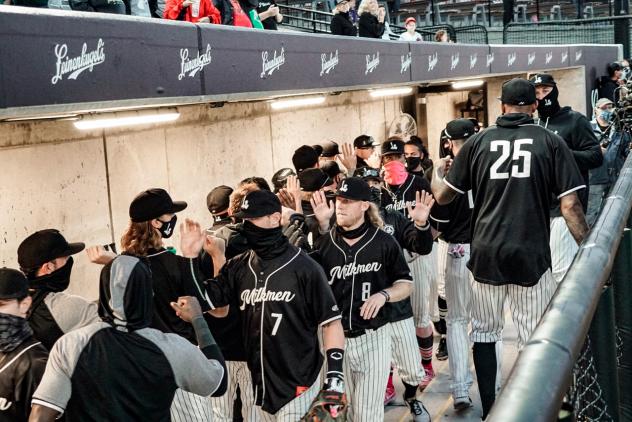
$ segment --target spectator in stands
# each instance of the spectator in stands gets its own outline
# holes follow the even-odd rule
[[[628,59],[622,59],[620,63],[622,67],[622,79],[626,80],[626,81],[630,79],[631,73],[630,75],[631,70],[630,65],[630,60]]]
[[[451,42],[448,34],[447,31],[443,30],[438,30],[435,34],[435,41],[438,42]]]
[[[334,35],[353,36],[357,36],[357,29],[351,20],[349,13],[350,8],[348,0],[338,0],[336,6],[333,11],[334,15],[330,23],[331,33]]]
[[[147,0],[123,0],[125,5],[127,15],[146,17],[151,17],[151,13],[149,5]]]
[[[618,101],[620,89],[617,89],[623,85],[622,74],[622,67],[618,62],[614,62],[607,65],[607,76],[602,76],[598,81],[598,94],[599,98],[607,98],[615,103]]]
[[[196,23],[209,23],[220,24],[221,22],[220,12],[213,4],[211,0],[167,0],[164,16],[165,19],[178,20]]]
[[[406,19],[405,24],[406,31],[400,35],[399,40],[404,41],[422,41],[421,35],[416,31],[416,21],[414,17],[410,17]]]
[[[103,0],[69,0],[69,4],[72,10],[81,11],[94,12],[118,14],[125,14],[126,10],[125,3],[121,0],[101,1]]]
[[[384,23],[385,15],[385,10],[378,6],[377,0],[362,0],[358,10],[359,18],[359,37],[376,38],[381,38],[385,29]]]
[[[238,26],[252,28],[252,23],[249,17],[242,8],[238,0],[215,0],[214,4],[219,11],[221,18],[221,23],[225,25]]]
[[[349,16],[351,20],[354,25],[357,25],[359,20],[359,15],[357,10],[356,1],[357,0],[348,0],[349,8]]]
[[[281,23],[283,19],[283,15],[280,13],[279,8],[275,0],[261,0],[256,10],[259,16],[259,18],[265,30],[277,30],[277,24]]]

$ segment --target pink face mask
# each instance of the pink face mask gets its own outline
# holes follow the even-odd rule
[[[406,180],[408,176],[405,166],[402,162],[398,161],[392,161],[383,165],[384,171],[384,179],[387,184],[395,186],[403,184]]]

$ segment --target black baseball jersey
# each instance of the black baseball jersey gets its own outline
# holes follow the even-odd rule
[[[365,234],[354,245],[349,246],[333,227],[328,234],[321,237],[317,242],[318,258],[328,277],[330,285],[342,314],[343,330],[373,329],[378,328],[389,322],[390,315],[383,308],[378,313],[376,317],[370,320],[364,320],[360,315],[360,309],[364,302],[372,295],[382,290],[390,287],[397,281],[413,282],[410,270],[404,258],[402,251],[393,236],[378,228],[371,226]]]
[[[445,183],[457,192],[463,194],[472,189],[473,196],[471,257],[467,265],[477,281],[496,285],[515,284],[526,286],[535,285],[551,264],[549,241],[549,212],[550,198],[553,194],[558,198],[584,188],[583,181],[569,148],[561,137],[533,123],[533,119],[528,114],[517,113],[500,116],[496,124],[470,138],[462,147],[445,179]]]
[[[416,191],[424,191],[431,193],[430,185],[427,179],[415,175],[409,174],[405,182],[399,186],[394,186],[388,185],[387,188],[390,197],[383,198],[386,210],[400,211],[408,217],[407,206],[414,206],[416,202]]]
[[[457,196],[451,203],[444,205],[434,204],[430,216],[430,223],[434,229],[441,233],[440,238],[449,243],[469,244],[471,241],[471,222],[472,210],[474,206],[472,191],[470,189],[466,194]]]
[[[309,388],[316,380],[323,363],[317,336],[318,327],[340,318],[340,312],[322,269],[305,252],[289,244],[285,252],[271,260],[262,260],[251,250],[226,262],[218,277],[207,281],[207,287],[212,307],[221,307],[234,303],[238,304],[241,320],[241,328],[255,395],[255,403],[267,412],[273,414],[294,398],[305,388]]]

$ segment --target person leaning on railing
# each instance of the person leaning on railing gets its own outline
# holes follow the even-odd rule
[[[212,0],[167,0],[164,13],[164,18],[167,19],[184,21],[196,23],[213,23],[217,24],[221,23],[221,18],[219,10],[214,6]]]
[[[350,6],[347,0],[338,0],[333,12],[334,13],[330,25],[332,35],[357,36],[357,29],[351,20],[349,13]]]
[[[359,37],[376,38],[381,38],[385,30],[384,18],[385,20],[385,10],[379,6],[376,0],[362,0],[358,9],[358,14],[360,15],[359,22]]]

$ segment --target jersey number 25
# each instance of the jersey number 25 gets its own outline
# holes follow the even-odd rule
[[[511,143],[506,140],[495,140],[490,143],[490,152],[496,152],[500,150],[501,154],[499,158],[493,164],[490,169],[490,179],[509,179],[510,177],[519,178],[526,178],[530,177],[531,152],[526,150],[520,150],[523,145],[531,145],[534,139],[518,139],[514,141],[514,147],[513,156],[510,161],[517,162],[511,166],[511,173],[499,171],[499,168],[510,158],[511,150]]]

